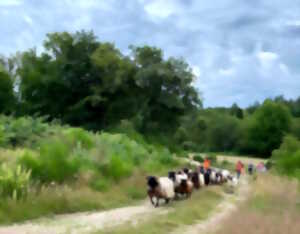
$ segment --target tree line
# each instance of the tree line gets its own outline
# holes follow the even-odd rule
[[[152,139],[158,139],[174,148],[184,148],[188,150],[215,151],[228,151],[269,156],[274,149],[278,148],[285,134],[290,133],[300,137],[300,97],[296,100],[287,100],[282,97],[267,100],[261,104],[257,103],[243,110],[235,104],[230,108],[203,108],[201,97],[192,83],[195,78],[189,65],[181,58],[166,57],[161,49],[145,45],[140,47],[130,46],[130,53],[125,55],[111,43],[99,41],[92,32],[81,31],[74,33],[63,32],[48,34],[44,42],[44,51],[39,55],[34,48],[4,59],[0,59],[0,113],[18,116],[45,116],[49,122],[58,118],[61,122],[76,126],[81,126],[90,130],[96,130],[120,128],[124,127],[124,123],[130,123],[130,128]]]

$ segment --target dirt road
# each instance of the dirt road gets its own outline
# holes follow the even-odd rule
[[[165,213],[169,211],[167,207],[161,208],[153,208],[153,207],[148,200],[139,205],[115,209],[107,211],[99,212],[90,212],[78,213],[66,215],[59,215],[52,218],[45,218],[30,222],[9,226],[4,227],[0,227],[0,234],[68,234],[81,234],[90,233],[94,231],[121,224],[130,221],[137,221],[150,215],[156,215]]]
[[[179,234],[183,233],[188,234],[204,234],[211,233],[215,231],[222,226],[222,222],[236,210],[240,202],[242,202],[246,200],[249,194],[251,188],[248,181],[248,178],[245,176],[240,180],[237,191],[235,195],[224,195],[224,200],[219,204],[215,210],[213,210],[207,219],[194,225],[183,227],[179,229],[171,234]]]
[[[267,160],[259,158],[246,157],[230,156],[221,155],[217,155],[217,160],[220,161],[226,160],[232,163],[235,163],[240,160],[241,161],[245,164],[247,164],[252,163],[256,165],[261,162],[264,162],[264,164]]]

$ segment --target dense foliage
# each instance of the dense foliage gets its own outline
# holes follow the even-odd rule
[[[59,118],[66,123],[83,126],[92,129],[98,129],[110,126],[117,123],[123,119],[133,119],[138,128],[143,131],[161,129],[172,130],[176,126],[178,117],[201,104],[196,91],[191,84],[194,77],[188,65],[183,60],[172,58],[164,59],[162,51],[158,48],[146,46],[142,47],[131,47],[131,56],[124,56],[113,44],[99,42],[93,33],[79,32],[71,34],[65,32],[49,34],[44,44],[45,50],[40,56],[33,50],[26,52],[22,55],[20,66],[18,66],[17,73],[21,79],[19,89],[22,99],[23,112],[30,114],[48,115],[50,119]]]
[[[15,102],[15,98],[13,90],[13,81],[11,77],[2,64],[0,62],[0,113],[11,113],[13,110]]]
[[[296,139],[297,138],[290,136],[286,136],[282,144],[278,150],[274,150],[272,154],[272,160],[274,160],[277,171],[285,175],[296,177],[300,180],[300,140]]]
[[[99,41],[92,32],[81,31],[72,34],[65,32],[48,34],[44,44],[44,52],[38,55],[35,50],[30,50],[8,59],[0,59],[0,113],[14,114],[18,116],[36,116],[31,119],[20,118],[11,120],[7,117],[0,117],[0,145],[13,147],[22,146],[33,146],[37,141],[37,137],[48,135],[56,128],[49,129],[40,124],[43,120],[52,121],[57,121],[95,131],[104,130],[116,133],[122,132],[134,138],[136,134],[141,134],[148,143],[164,145],[173,151],[187,150],[196,151],[218,151],[235,152],[269,157],[272,151],[280,146],[283,137],[288,133],[300,138],[300,97],[296,100],[287,100],[280,96],[273,99],[269,99],[262,103],[257,103],[245,109],[240,108],[235,102],[230,108],[209,108],[203,109],[201,99],[192,83],[195,78],[188,64],[182,59],[165,57],[161,49],[145,45],[141,47],[130,46],[128,55],[123,54],[113,44]]]
[[[116,133],[94,132],[55,123],[45,123],[43,119],[39,118],[24,117],[16,118],[4,116],[0,116],[0,140],[1,144],[0,155],[0,223],[18,221],[50,214],[100,209],[124,205],[146,196],[144,188],[145,177],[150,174],[159,174],[179,165],[179,161],[173,157],[170,151],[165,146],[148,144],[140,134],[134,131],[135,139],[131,138],[124,134]]]

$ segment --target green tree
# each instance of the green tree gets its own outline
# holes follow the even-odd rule
[[[13,87],[13,81],[11,77],[7,71],[6,70],[4,66],[0,63],[0,113],[6,113],[4,114],[10,113],[14,110],[15,100],[14,92]]]
[[[144,46],[146,47],[132,47],[133,56],[137,66],[139,68],[135,77],[137,85],[141,88],[143,95],[140,97],[143,103],[143,105],[141,109],[144,120],[143,130],[147,131],[148,130],[154,131],[156,129],[167,131],[169,130],[173,131],[178,125],[179,117],[202,105],[197,92],[193,86],[191,85],[194,78],[190,68],[186,62],[181,59],[170,58],[166,60],[163,59],[163,54],[161,50],[154,47]]]
[[[245,143],[250,153],[256,153],[266,157],[270,156],[273,150],[279,147],[285,134],[289,131],[291,123],[291,115],[287,107],[282,104],[274,102],[270,100],[266,100],[261,107],[256,110],[253,116],[251,117],[247,131],[247,139]]]
[[[244,115],[243,114],[243,110],[235,103],[231,106],[230,110],[230,114],[237,117],[237,118],[242,119],[243,119]]]
[[[192,83],[194,77],[187,63],[180,59],[164,59],[160,49],[148,46],[140,47],[132,47],[132,57],[124,56],[112,43],[100,43],[92,32],[82,32],[72,34],[65,32],[48,34],[44,44],[45,52],[38,56],[33,49],[23,53],[17,74],[20,78],[20,95],[24,114],[48,115],[50,119],[59,118],[72,125],[79,125],[91,129],[98,129],[110,127],[116,125],[125,119],[132,121],[139,130],[169,130],[174,131],[181,116],[189,111],[201,106],[201,102]]]

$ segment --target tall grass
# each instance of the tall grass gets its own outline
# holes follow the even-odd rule
[[[227,218],[220,228],[213,234],[254,234],[258,233],[269,234],[281,234],[286,233],[291,234],[295,234],[299,233],[300,227],[299,220],[300,220],[299,197],[299,185],[297,181],[292,181],[286,178],[282,178],[272,175],[260,175],[253,185],[253,194],[247,202],[239,207],[237,211],[231,216]]]

